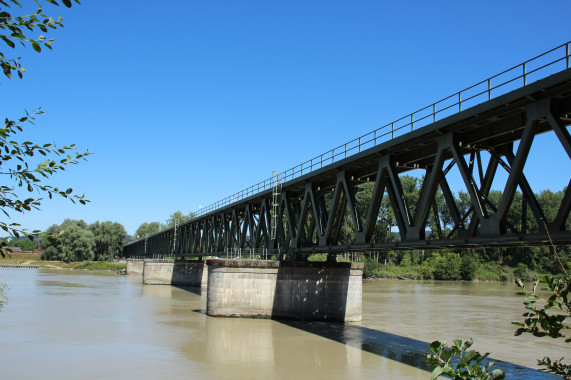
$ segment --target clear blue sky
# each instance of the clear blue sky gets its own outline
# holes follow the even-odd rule
[[[61,200],[46,200],[40,210],[11,218],[29,229],[44,229],[67,218],[83,219],[89,223],[110,220],[122,223],[130,234],[143,222],[164,221],[175,211],[191,212],[271,176],[273,170],[286,169],[571,39],[571,1],[288,1],[82,0],[83,4],[70,9],[45,5],[45,13],[64,16],[65,28],[54,33],[54,50],[38,54],[30,48],[19,52],[28,71],[22,79],[0,79],[1,116],[15,118],[40,106],[46,112],[25,137],[37,142],[73,143],[94,153],[88,160],[53,177],[52,184],[84,193],[91,202],[87,207]],[[535,191],[546,189],[561,190],[571,178],[571,168],[559,145],[545,137],[535,148],[525,170]],[[551,158],[562,165],[540,165],[539,161]]]

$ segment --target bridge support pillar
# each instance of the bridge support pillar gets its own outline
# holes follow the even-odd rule
[[[127,259],[126,262],[126,273],[129,274],[142,274],[143,272],[144,260],[142,259]]]
[[[347,322],[362,320],[362,285],[363,263],[299,262],[292,262],[245,260],[231,260],[211,259],[206,261],[208,266],[207,315],[214,316],[252,318],[295,319],[338,321]]]
[[[172,261],[145,260],[143,272],[143,284],[148,285],[168,285],[191,286],[206,286],[207,277],[207,268],[204,262]]]

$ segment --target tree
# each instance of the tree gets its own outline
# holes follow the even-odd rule
[[[122,224],[115,222],[107,221],[105,222],[95,222],[89,226],[89,230],[93,233],[95,246],[95,260],[99,261],[110,260],[112,259],[121,252],[127,236],[124,226]]]
[[[74,261],[94,260],[95,256],[94,247],[95,249],[95,240],[92,232],[86,229],[83,229],[75,225],[72,225],[62,231],[59,237],[63,254],[63,261],[69,262]]]
[[[24,251],[33,251],[38,247],[38,243],[36,241],[32,241],[28,239],[20,239],[10,244],[15,247],[19,247]]]
[[[159,231],[160,229],[160,223],[158,222],[153,222],[147,223],[145,222],[139,226],[134,235],[138,238],[143,238],[147,236],[155,233]]]
[[[61,247],[61,243],[58,238],[62,230],[57,224],[52,224],[46,231],[40,235],[40,248],[42,252],[40,258],[43,260],[63,260],[63,250]]]
[[[24,116],[16,120],[5,118],[4,128],[0,128],[0,172],[8,182],[0,186],[0,208],[6,217],[10,219],[10,212],[26,212],[32,209],[39,209],[43,198],[38,196],[32,196],[21,200],[20,189],[47,195],[50,199],[54,196],[60,196],[82,204],[88,202],[83,195],[73,194],[72,188],[62,189],[49,185],[45,185],[43,181],[55,173],[65,170],[66,165],[75,164],[88,156],[89,152],[77,152],[74,145],[60,147],[53,144],[37,144],[29,141],[19,142],[16,137],[17,133],[23,131],[25,125],[34,124],[35,117],[43,113],[40,109],[30,113],[26,111]],[[47,33],[49,29],[56,29],[63,26],[61,17],[56,20],[44,14],[40,4],[35,14],[20,16],[13,16],[5,10],[13,6],[21,6],[18,0],[0,0],[0,38],[8,47],[13,49],[18,45],[25,46],[29,45],[38,53],[42,51],[42,46],[51,49],[53,38],[48,40],[43,34],[33,38],[27,37],[25,33],[35,33],[39,31]],[[25,68],[21,66],[20,57],[10,58],[0,50],[0,62],[4,75],[8,78],[12,78],[13,71],[17,73],[18,77],[22,78]],[[33,236],[20,228],[20,224],[0,221],[0,228],[17,238],[24,232],[32,240]],[[36,165],[30,163],[33,157],[44,156],[46,160]],[[71,0],[60,1],[68,8],[72,5]],[[49,3],[60,6],[56,0],[45,0]],[[78,0],[74,1],[79,4]]]
[[[40,246],[42,250],[41,258],[45,260],[79,261],[88,260],[96,260],[100,261],[113,259],[115,255],[119,254],[126,240],[126,232],[123,226],[119,223],[109,221],[103,222],[98,221],[90,225],[82,220],[75,220],[67,219],[60,225],[51,225],[41,236],[41,241]]]
[[[175,225],[175,220],[177,224],[184,220],[188,217],[179,210],[170,215],[165,224],[163,227],[171,227]]]

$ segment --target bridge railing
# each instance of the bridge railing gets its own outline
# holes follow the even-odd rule
[[[282,172],[282,181],[289,181],[336,162],[375,146],[448,117],[461,111],[527,85],[532,82],[570,68],[571,60],[570,52],[571,46],[571,40],[537,56],[440,100],[346,143]],[[220,208],[242,200],[260,192],[270,189],[275,185],[276,178],[272,177],[267,179],[196,211],[187,220],[197,218]]]

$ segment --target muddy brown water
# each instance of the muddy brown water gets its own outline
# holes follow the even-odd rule
[[[201,289],[141,284],[141,276],[119,276],[106,272],[34,269],[0,269],[0,283],[7,283],[9,300],[0,314],[0,379],[312,379],[429,379],[430,371],[421,355],[431,341],[474,338],[474,347],[481,352],[490,352],[511,379],[555,379],[528,368],[535,366],[536,358],[548,355],[552,357],[571,356],[568,345],[556,340],[513,335],[515,328],[509,322],[518,320],[523,312],[522,299],[513,295],[517,289],[511,283],[459,283],[386,280],[365,280],[363,286],[363,322],[350,324],[249,319],[214,318],[204,315],[205,293]]]

